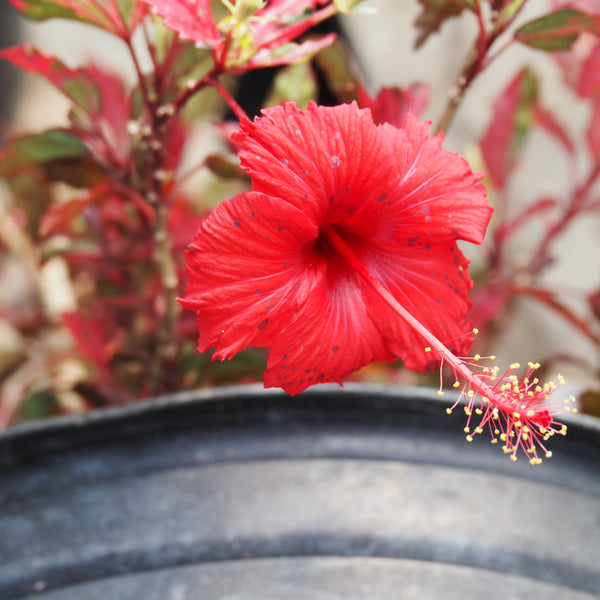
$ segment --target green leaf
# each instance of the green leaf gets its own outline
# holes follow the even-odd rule
[[[43,390],[38,390],[32,392],[27,395],[20,407],[20,417],[25,420],[30,420],[43,418],[49,416],[55,412],[57,404],[56,399],[50,392]]]
[[[61,129],[54,129],[42,133],[25,135],[9,139],[0,153],[0,175],[5,177],[12,176],[28,168],[61,160],[79,159],[87,155],[87,150],[82,140],[73,134]]]
[[[55,18],[64,18],[78,21],[96,26],[127,40],[147,13],[147,5],[141,0],[9,0],[25,18],[34,21],[43,21]]]
[[[265,106],[273,106],[286,101],[293,101],[301,110],[305,110],[310,100],[316,99],[318,92],[316,78],[309,62],[304,62],[287,66],[280,70],[275,78],[266,100]]]
[[[338,37],[331,45],[325,48],[318,53],[315,58],[316,64],[324,75],[328,89],[342,102],[347,103],[358,99],[358,91],[361,86],[359,79],[352,67],[353,61],[349,50]]]
[[[581,32],[589,32],[600,36],[600,18],[594,16],[575,9],[562,9],[529,22],[522,26],[515,32],[514,39],[530,47],[546,51],[568,51]]]
[[[334,0],[334,5],[338,11],[344,14],[351,14],[353,8],[362,2],[362,0]]]
[[[415,48],[422,46],[432,33],[436,32],[446,20],[457,17],[466,9],[473,10],[474,6],[473,0],[419,0],[422,9],[415,22],[418,34],[415,44]]]

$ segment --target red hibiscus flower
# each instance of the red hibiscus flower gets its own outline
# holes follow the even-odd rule
[[[567,429],[553,418],[563,407],[544,403],[558,386],[553,382],[542,385],[532,375],[538,365],[531,364],[522,382],[513,373],[518,364],[499,376],[499,370],[478,366],[479,356],[470,361],[459,357],[466,354],[475,331],[467,321],[469,279],[466,260],[456,245],[457,239],[481,243],[491,214],[483,187],[464,159],[442,148],[442,136],[430,137],[427,124],[419,124],[410,113],[400,130],[389,124],[375,125],[369,109],[359,110],[356,104],[327,108],[310,104],[305,113],[291,103],[265,110],[253,123],[243,118],[240,131],[233,136],[240,149],[241,166],[250,174],[253,189],[219,205],[202,223],[187,255],[188,283],[182,305],[196,312],[200,335],[198,349],[202,352],[216,346],[213,359],[231,358],[247,345],[269,348],[265,385],[281,387],[293,395],[318,382],[342,381],[346,375],[371,362],[403,360],[407,367],[420,371],[448,364],[455,376],[460,400],[465,402],[467,441],[487,429],[514,461],[520,448],[534,465],[542,462],[537,449],[550,456],[544,442],[556,433],[564,434]]]
[[[465,354],[472,340],[472,328],[466,319],[471,282],[466,269],[468,263],[455,244],[458,239],[481,243],[491,212],[480,179],[458,155],[441,148],[442,136],[430,137],[427,124],[420,124],[409,116],[404,129],[374,124],[370,112],[349,104],[331,108],[310,105],[305,113],[292,104],[265,110],[262,118],[241,123],[241,131],[234,136],[240,148],[241,165],[251,176],[253,190],[220,205],[202,224],[188,254],[188,286],[182,304],[198,313],[200,352],[216,346],[215,359],[230,358],[247,345],[270,348],[265,385],[281,387],[294,394],[317,382],[338,381],[369,362],[402,359],[409,368],[421,371],[440,365],[440,352],[425,352],[428,343],[420,332],[400,318],[368,280],[371,276],[418,321],[456,353]]]

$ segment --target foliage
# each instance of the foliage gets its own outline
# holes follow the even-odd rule
[[[239,136],[229,137],[239,124],[227,120],[231,114],[249,131],[245,113],[235,99],[237,83],[250,71],[279,66],[266,106],[292,101],[305,109],[324,87],[341,102],[353,102],[370,110],[375,123],[405,128],[409,113],[419,117],[429,100],[429,86],[420,82],[370,93],[349,47],[332,33],[316,34],[316,26],[339,13],[360,9],[359,2],[320,0],[146,0],[10,0],[24,18],[38,21],[60,18],[99,28],[121,40],[123,57],[133,63],[138,77],[132,86],[93,63],[74,68],[28,44],[0,50],[0,57],[54,85],[70,101],[69,126],[33,133],[13,133],[0,149],[0,170],[13,199],[3,213],[0,240],[7,258],[20,262],[30,283],[24,296],[0,309],[2,318],[17,335],[18,343],[0,357],[0,428],[25,418],[123,403],[176,390],[261,379],[267,356],[262,349],[248,349],[226,364],[210,362],[210,355],[196,353],[197,326],[194,313],[181,309],[175,298],[185,295],[184,251],[215,204],[214,200],[249,188],[249,177],[233,156],[248,142]],[[561,69],[565,84],[591,108],[583,146],[577,144],[543,100],[538,74],[527,68],[517,72],[493,105],[494,117],[479,143],[496,215],[485,244],[485,257],[476,274],[470,317],[480,331],[476,346],[483,354],[508,325],[520,298],[530,298],[570,324],[577,333],[600,347],[599,288],[588,290],[588,311],[572,309],[569,299],[545,284],[543,275],[556,258],[555,243],[575,221],[600,211],[597,189],[600,168],[600,6],[591,0],[555,2],[553,10],[525,23],[521,17],[528,0],[419,0],[415,47],[423,46],[432,35],[443,35],[445,22],[458,17],[474,19],[479,29],[434,133],[448,130],[461,101],[478,77],[516,43],[544,53]],[[557,141],[567,161],[586,159],[589,171],[573,182],[569,197],[541,197],[528,206],[509,210],[511,184],[531,135],[537,129]],[[532,222],[541,222],[545,230],[530,257],[517,263],[510,254],[510,241]],[[223,137],[218,151],[202,152],[194,135],[196,124],[213,120]],[[67,272],[60,284],[67,299],[58,311],[52,308],[52,289],[44,274],[58,265]],[[209,184],[191,183],[199,169],[212,172]],[[598,410],[592,390],[585,406]],[[584,367],[597,377],[597,360]],[[151,65],[142,67],[141,54],[149,56]]]

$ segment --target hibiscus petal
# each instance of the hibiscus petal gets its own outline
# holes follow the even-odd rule
[[[401,254],[388,247],[383,255],[374,253],[363,259],[364,264],[383,284],[399,303],[428,330],[454,353],[462,356],[466,354],[473,340],[472,325],[466,318],[471,305],[467,295],[472,285],[467,269],[469,263],[453,242],[433,243],[434,235],[423,239],[417,238],[397,245],[403,249]],[[370,313],[381,333],[389,343],[392,352],[402,359],[407,367],[421,372],[438,366],[440,357],[437,353],[424,350],[430,344],[403,321],[369,289],[366,293]]]
[[[288,313],[310,290],[311,281],[304,277],[305,265],[303,247],[318,235],[315,228],[302,213],[287,203],[258,193],[248,192],[218,206],[201,224],[187,255],[188,282],[185,295],[180,301],[182,305],[197,312],[200,335],[198,349],[202,352],[212,347],[217,347],[214,358],[230,358],[247,345],[267,347],[290,317]]]
[[[356,211],[357,204],[382,195],[389,186],[393,168],[387,132],[381,139],[368,110],[360,110],[355,103],[329,108],[310,103],[306,112],[302,112],[292,102],[263,111],[263,116],[254,123],[247,121],[241,124],[241,131],[232,136],[239,145],[241,164],[252,177],[253,189],[284,198],[307,213],[316,222],[322,222],[327,215],[327,220],[337,220]]]

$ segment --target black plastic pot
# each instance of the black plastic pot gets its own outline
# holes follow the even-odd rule
[[[18,427],[0,436],[0,598],[54,600],[288,600],[509,599],[584,600],[600,595],[600,427],[595,419],[571,418],[568,437],[554,440],[554,458],[532,468],[523,458],[515,464],[483,438],[468,445],[462,434],[462,418],[445,415],[446,402],[434,392],[348,385],[344,388],[321,386],[293,398],[279,392],[243,387],[180,395],[122,409]]]

